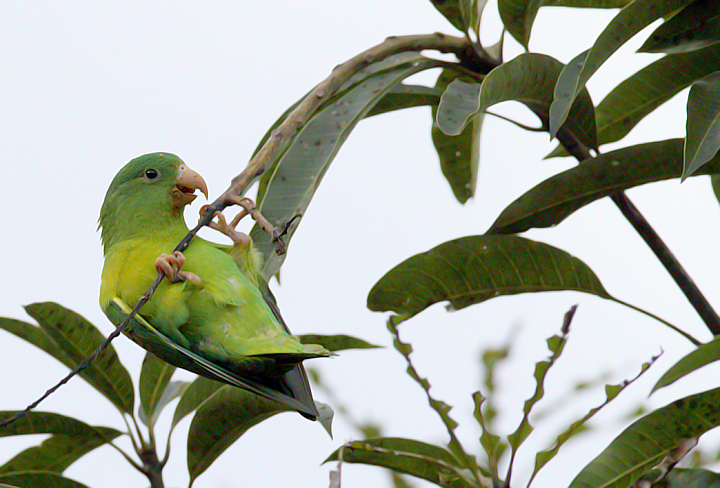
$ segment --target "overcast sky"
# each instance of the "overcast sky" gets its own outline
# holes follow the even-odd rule
[[[27,319],[21,305],[53,300],[84,315],[108,335],[113,329],[96,304],[103,258],[96,221],[105,192],[118,169],[135,156],[156,151],[174,152],[207,180],[212,201],[244,166],[261,137],[281,113],[343,61],[393,35],[456,31],[425,0],[278,2],[4,2],[0,7],[0,158],[2,181],[0,316]],[[404,374],[405,362],[392,347],[384,316],[365,308],[367,291],[385,272],[404,259],[453,238],[484,232],[506,205],[537,182],[573,164],[566,160],[541,160],[554,146],[546,134],[527,133],[501,120],[485,118],[478,195],[465,206],[458,204],[442,177],[429,135],[429,109],[423,107],[361,121],[332,165],[294,237],[283,271],[283,286],[273,286],[285,318],[294,333],[352,334],[386,347],[378,350],[345,352],[332,359],[311,362],[357,420],[382,423],[385,434],[444,444],[445,430],[417,386]],[[535,487],[563,486],[623,428],[616,420],[641,402],[660,374],[691,348],[686,341],[657,322],[614,303],[574,292],[500,298],[451,314],[438,304],[402,326],[403,339],[413,342],[416,368],[432,382],[434,395],[455,407],[451,414],[461,423],[458,432],[468,451],[479,452],[470,394],[480,387],[479,351],[502,344],[515,329],[517,344],[500,377],[501,434],[513,431],[519,420],[523,401],[533,393],[533,364],[547,356],[544,340],[557,332],[570,305],[579,304],[567,350],[546,383],[548,398],[564,398],[574,381],[589,380],[607,372],[614,383],[634,375],[651,356],[667,351],[655,368],[594,423],[607,426],[591,442],[572,445],[536,481]],[[656,313],[705,341],[711,336],[653,256],[609,201],[601,201],[581,210],[554,229],[529,232],[528,237],[556,245],[590,264],[610,294]],[[288,412],[254,427],[198,479],[195,488],[229,488],[249,486],[327,487],[330,465],[319,465],[339,445],[360,435],[338,417],[331,441],[320,426]],[[691,178],[682,185],[675,180],[633,190],[628,193],[716,306],[718,209],[706,178]],[[22,409],[67,373],[59,363],[8,334],[0,333],[1,409]],[[587,11],[572,15],[560,9],[540,10],[530,47],[566,62],[589,45],[613,12]],[[65,474],[92,487],[144,487],[148,482],[109,447],[101,447],[72,466]],[[125,428],[115,408],[78,378],[39,407],[77,417],[89,423]],[[548,447],[562,425],[604,400],[601,387],[566,406],[530,439],[515,468],[516,483],[529,475],[535,450]],[[684,92],[631,133],[622,145],[684,135]],[[655,57],[631,54],[641,43],[639,37],[609,61],[588,84],[596,104],[615,84]],[[188,418],[176,430],[165,478],[167,487],[186,487],[185,447]],[[379,468],[344,465],[343,487],[383,486],[388,475]],[[144,351],[122,336],[113,342],[125,365],[136,379]],[[709,385],[695,376],[652,397],[655,407]],[[0,463],[40,439],[0,439]],[[496,110],[532,123],[534,118],[517,104],[506,103]],[[500,31],[493,6],[488,13],[486,44],[494,44]],[[196,220],[200,199],[185,213],[189,223]],[[157,429],[163,439],[174,403]],[[521,51],[511,40],[505,53],[508,59]],[[317,400],[334,402],[316,388]],[[416,81],[433,84],[430,74]]]

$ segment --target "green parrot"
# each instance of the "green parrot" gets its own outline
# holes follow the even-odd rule
[[[115,325],[122,322],[156,278],[159,269],[167,275],[125,331],[130,338],[165,361],[198,374],[242,388],[284,404],[314,421],[318,415],[302,363],[305,359],[330,356],[330,352],[319,345],[303,345],[289,333],[266,283],[256,272],[257,262],[249,237],[229,229],[223,217],[212,226],[232,236],[235,246],[224,246],[195,237],[184,253],[163,254],[173,249],[188,232],[183,216],[184,207],[195,199],[194,191],[199,190],[207,196],[207,188],[203,179],[177,156],[167,153],[153,153],[133,159],[116,175],[106,194],[99,221],[105,257],[100,293],[100,306]]]

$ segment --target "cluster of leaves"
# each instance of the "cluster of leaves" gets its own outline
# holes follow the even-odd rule
[[[414,68],[443,67],[434,87],[398,85],[375,91],[377,102],[366,96],[366,104],[388,110],[423,104],[432,106],[433,125],[432,134],[444,175],[461,204],[473,195],[477,176],[479,135],[487,109],[506,100],[520,101],[539,117],[541,127],[562,143],[549,157],[574,155],[581,164],[541,182],[508,206],[485,234],[452,240],[404,261],[386,274],[370,291],[367,304],[371,310],[395,312],[388,325],[398,350],[408,361],[410,375],[421,385],[448,430],[450,441],[447,448],[409,439],[377,438],[349,443],[336,451],[328,460],[378,465],[444,486],[508,486],[517,449],[532,431],[528,415],[542,395],[545,375],[563,349],[566,332],[547,341],[553,356],[536,366],[536,393],[525,404],[523,421],[505,442],[490,432],[483,416],[484,395],[475,392],[476,417],[484,432],[480,440],[489,465],[480,467],[454,436],[455,423],[448,415],[450,407],[429,395],[429,381],[418,376],[410,361],[411,346],[400,341],[396,326],[438,302],[446,301],[456,310],[502,295],[557,290],[581,291],[613,300],[594,273],[581,261],[557,248],[515,235],[528,229],[555,226],[576,210],[603,197],[619,197],[627,188],[672,178],[719,174],[717,121],[720,110],[720,74],[718,32],[720,7],[704,0],[616,1],[585,0],[544,2],[499,0],[499,11],[507,31],[527,49],[533,21],[541,6],[621,8],[590,48],[565,65],[547,54],[526,52],[506,62],[490,55],[502,49],[482,47],[478,41],[484,1],[458,0],[433,3],[444,16],[467,37],[477,53],[490,58],[490,71],[474,71],[468,62],[432,64],[423,55],[412,61]],[[627,487],[641,479],[664,486],[684,486],[688,483],[718,483],[720,475],[697,469],[674,474],[668,470],[650,470],[656,466],[674,466],[682,447],[719,423],[717,400],[718,390],[714,389],[682,399],[648,414],[631,425],[573,480],[571,487]],[[661,18],[668,19],[650,35],[640,51],[666,54],[617,85],[599,104],[594,104],[584,84],[619,47],[649,24]],[[687,137],[629,146],[600,155],[600,146],[621,140],[646,115],[689,86]],[[700,347],[668,372],[655,387],[661,387],[718,358],[720,340],[704,345],[682,333]],[[607,401],[571,425],[548,450],[538,453],[532,477],[553,457],[563,443],[582,428],[585,422],[630,383],[606,386]],[[376,65],[397,82],[405,76],[396,56]],[[302,190],[312,193],[333,156],[327,157]],[[498,475],[498,460],[509,446],[510,460],[506,476]],[[290,170],[283,158],[266,180]],[[709,329],[717,334],[717,323],[707,320]],[[703,300],[702,296],[688,296],[694,302]],[[285,219],[299,208],[288,209]]]
[[[97,447],[108,444],[114,448],[135,468],[147,476],[153,488],[162,488],[162,470],[168,459],[171,435],[179,422],[189,415],[193,415],[187,435],[187,464],[191,485],[220,455],[252,426],[289,408],[251,393],[204,377],[198,377],[192,381],[172,381],[175,367],[147,352],[143,361],[136,387],[113,347],[109,346],[101,355],[79,374],[115,407],[124,420],[127,430],[123,432],[107,426],[92,426],[78,419],[50,412],[31,411],[0,430],[0,436],[51,434],[41,444],[22,451],[0,467],[0,486],[35,488],[51,486],[59,488],[84,488],[83,484],[63,476],[63,472],[74,462]],[[73,370],[106,339],[95,326],[78,314],[52,302],[29,304],[25,309],[38,325],[10,318],[0,318],[0,328],[36,346]],[[322,344],[330,350],[374,347],[364,341],[344,335],[332,336],[313,335],[298,337],[306,343]],[[155,425],[163,409],[174,399],[178,399],[161,459],[158,454]],[[134,456],[118,447],[114,441],[121,436],[129,436],[135,451]],[[17,412],[2,411],[0,419],[8,418]],[[140,401],[136,412],[135,397],[136,390]]]

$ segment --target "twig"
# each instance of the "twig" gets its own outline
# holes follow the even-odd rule
[[[455,54],[461,63],[475,72],[487,73],[499,63],[488,57],[481,56],[485,51],[478,51],[475,46],[464,37],[451,36],[440,33],[390,37],[381,43],[357,55],[336,67],[328,77],[314,88],[274,131],[241,173],[232,179],[230,187],[211,204],[195,226],[180,242],[173,251],[184,251],[200,229],[209,224],[216,212],[221,212],[247,190],[249,186],[267,170],[271,163],[274,155],[286,141],[299,131],[323,102],[336,92],[350,77],[362,69],[395,54],[403,52],[430,50]],[[121,333],[140,309],[152,296],[164,277],[164,273],[160,272],[151,286],[123,321],[98,348],[62,380],[24,410],[5,420],[0,423],[0,429],[23,416],[86,367],[107,348],[111,341]]]

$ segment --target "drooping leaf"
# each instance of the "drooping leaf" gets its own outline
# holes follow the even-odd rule
[[[293,410],[281,403],[269,400],[244,390],[226,385],[221,388],[201,404],[191,423],[188,436],[187,460],[191,483],[210,466],[212,462],[250,428],[260,422],[278,413]]]
[[[0,486],[28,488],[88,488],[86,485],[68,478],[66,478],[56,473],[48,471],[25,471],[23,472],[17,472],[0,474]]]
[[[556,82],[563,69],[563,64],[549,56],[535,53],[524,53],[494,69],[485,77],[480,90],[478,111],[484,111],[493,105],[505,101],[517,101],[524,104],[539,117],[544,127],[548,126]],[[594,106],[587,90],[582,88],[572,105],[565,124],[566,130],[574,135],[581,142],[589,148],[597,148],[597,141]],[[439,110],[443,108],[442,98]],[[440,128],[444,129],[439,119]]]
[[[296,336],[302,344],[318,344],[331,351],[337,351],[351,349],[360,349],[377,348],[381,347],[369,343],[361,339],[352,336],[340,334],[336,335],[326,335],[305,334]]]
[[[543,243],[535,242],[516,236],[492,236],[482,235],[464,237],[444,243],[426,252],[415,255],[392,269],[375,284],[368,295],[368,309],[375,311],[394,311],[404,318],[409,318],[435,303],[447,300],[455,310],[498,296],[532,292],[570,290],[586,292],[605,298],[609,296],[594,273],[583,263],[566,252]]]
[[[337,461],[341,458],[343,462],[364,464],[378,466],[390,469],[397,472],[414,476],[442,486],[469,486],[465,484],[450,484],[456,481],[461,481],[462,470],[457,464],[451,453],[444,448],[415,440],[402,438],[389,437],[350,442],[331,454],[324,462]]]
[[[106,339],[97,328],[80,315],[55,303],[47,302],[31,304],[25,307],[26,312],[37,321],[40,326],[77,366],[81,362],[93,352]],[[129,373],[121,363],[115,350],[111,344],[107,349],[79,374],[116,406],[121,412],[132,414],[134,403],[134,388]]]
[[[628,40],[645,27],[657,19],[670,13],[686,5],[690,0],[636,0],[623,8],[611,21],[598,37],[586,56],[578,56],[574,61],[584,58],[579,69],[577,62],[570,62],[558,77],[550,120],[550,132],[554,136],[566,120],[573,102],[588,80],[607,59],[621,46]]]
[[[571,483],[570,488],[616,488],[629,486],[649,469],[657,464],[673,449],[685,442],[696,438],[720,424],[720,387],[712,390],[682,398],[656,410],[636,421],[615,438],[607,448],[584,468]]]
[[[103,427],[94,427],[74,418],[51,412],[31,411],[0,429],[0,437],[20,435],[39,434],[59,434],[82,437],[91,438],[98,435],[102,436],[106,432],[119,432],[109,428]],[[0,411],[0,420],[7,419],[17,413],[17,411]]]
[[[456,136],[460,134],[466,126],[471,117],[479,111],[480,107],[480,102],[478,98],[481,87],[480,83],[464,81],[456,79],[453,79],[448,85],[442,96],[438,111],[436,113],[436,123],[443,133],[450,136]]]
[[[432,111],[432,122],[431,137],[439,158],[442,172],[449,184],[456,198],[460,203],[464,203],[475,194],[480,156],[480,134],[484,117],[483,112],[477,112],[479,102],[478,95],[480,85],[475,83],[469,86],[471,92],[469,100],[464,100],[471,105],[460,114],[463,118],[462,127],[458,129],[456,134],[448,135],[440,129],[437,119],[438,115],[437,106]],[[443,97],[452,97],[453,91],[448,92],[450,84],[457,80],[465,83],[456,86],[462,87],[466,83],[473,80],[469,77],[462,77],[456,70],[446,69],[441,72],[435,85],[436,89],[444,90]],[[450,101],[446,99],[445,108],[440,117],[451,117],[456,111]]]
[[[23,471],[51,471],[60,474],[79,458],[96,448],[121,435],[119,431],[105,427],[95,427],[95,432],[85,433],[76,435],[66,434],[56,434],[43,441],[39,446],[31,447],[19,453],[0,467],[0,474]]]
[[[704,366],[720,359],[720,335],[708,343],[702,345],[681,359],[670,368],[658,381],[653,388],[652,391],[669,385],[686,375]]]
[[[472,25],[473,17],[472,13],[473,0],[430,0],[434,7],[456,28],[465,34]]]
[[[688,97],[687,110],[686,138],[684,152],[684,160],[683,179],[693,174],[700,167],[715,157],[720,147],[720,71],[717,71],[692,84]]]
[[[518,198],[504,209],[488,231],[489,234],[502,234],[523,232],[531,228],[543,228],[556,225],[578,209],[592,202],[617,192],[648,183],[680,177],[682,172],[683,144],[682,139],[672,139],[628,147],[606,153],[584,161],[577,166],[548,178]],[[696,174],[709,174],[720,173],[720,158],[715,158],[712,162],[701,167]]]
[[[355,125],[391,90],[409,76],[424,70],[445,65],[442,61],[433,60],[414,53],[401,53],[369,66],[357,74],[332,98],[333,102],[325,105],[311,117],[294,137],[275,165],[263,177],[258,198],[261,212],[272,224],[282,228],[295,216],[304,213],[330,164]],[[269,236],[256,225],[250,233],[256,247],[263,257],[263,264],[259,273],[267,280],[278,271],[285,257],[278,256]],[[297,226],[297,221],[289,229],[284,241],[289,242]]]
[[[657,28],[638,51],[656,53],[660,52],[669,53],[685,52],[702,48],[720,42],[720,4],[714,1],[704,0],[695,0]]]
[[[7,331],[24,340],[44,351],[59,361],[70,369],[74,369],[77,363],[68,356],[50,337],[41,327],[22,321],[10,318],[0,317],[0,328]]]
[[[199,376],[191,383],[181,396],[175,411],[172,423],[173,428],[186,416],[195,411],[202,403],[208,399],[218,390],[225,385],[223,383],[201,376]]]
[[[508,32],[527,50],[532,27],[535,18],[539,9],[542,4],[542,0],[498,0],[498,10],[503,23]]]
[[[152,418],[159,401],[163,394],[172,376],[176,369],[176,367],[160,359],[156,356],[148,352],[143,360],[138,387],[141,404],[141,418],[147,419]]]
[[[643,364],[640,372],[633,378],[617,385],[605,385],[605,392],[606,398],[604,402],[598,406],[593,408],[584,416],[574,422],[557,437],[554,444],[549,449],[541,451],[536,454],[535,465],[533,473],[528,483],[528,487],[538,473],[557,453],[565,442],[586,429],[586,423],[599,411],[612,401],[626,388],[646,372],[656,359],[654,357],[650,362]]]

